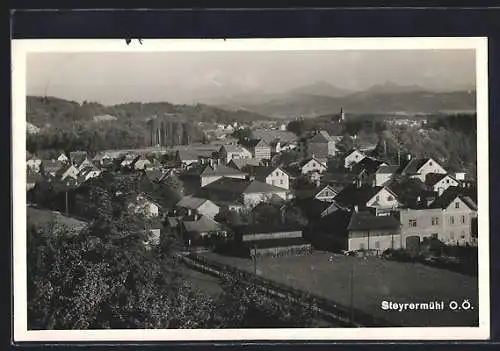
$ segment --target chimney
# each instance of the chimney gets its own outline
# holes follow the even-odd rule
[[[359,208],[358,205],[355,205],[354,208],[354,212],[357,212],[355,213],[359,212]]]
[[[419,196],[418,195],[416,199],[417,203],[420,203],[421,201],[421,197]]]

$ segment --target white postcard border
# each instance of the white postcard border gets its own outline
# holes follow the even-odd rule
[[[235,340],[417,340],[487,340],[490,335],[489,241],[488,118],[488,53],[486,37],[440,38],[376,38],[268,39],[170,39],[144,39],[142,45],[135,39],[127,46],[124,39],[87,39],[65,40],[42,39],[12,40],[12,117],[13,241],[13,283],[14,341],[66,342],[71,341],[129,341],[212,341]],[[26,167],[25,161],[26,145],[26,57],[28,53],[39,52],[157,52],[180,51],[297,51],[344,50],[421,50],[425,49],[476,49],[477,139],[478,206],[480,210],[478,218],[478,229],[481,234],[478,247],[479,267],[479,327],[359,328],[250,329],[230,329],[212,330],[206,329],[184,330],[111,330],[27,331],[26,254]]]

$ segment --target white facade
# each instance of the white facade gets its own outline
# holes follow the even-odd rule
[[[303,165],[301,170],[302,174],[317,173],[322,173],[327,170],[327,168],[325,164],[313,158],[305,164]]]
[[[265,182],[268,184],[279,187],[285,189],[289,190],[289,175],[281,169],[280,168],[276,168],[273,172],[266,177]]]
[[[228,163],[233,159],[247,159],[252,158],[252,154],[250,151],[243,147],[232,148],[228,151],[226,145],[221,148],[220,156],[223,161],[227,164]]]
[[[413,176],[414,178],[418,178],[423,182],[425,182],[426,176],[427,174],[432,173],[446,174],[447,173],[445,169],[438,163],[432,159],[429,159],[425,164],[420,167],[417,171],[418,174]]]
[[[321,191],[316,194],[315,198],[321,201],[327,202],[331,202],[337,194],[337,193],[334,189],[329,186],[325,186]]]
[[[68,178],[68,177],[71,178],[76,179],[79,173],[79,171],[75,166],[71,165],[61,176],[61,180],[64,180]]]
[[[283,192],[278,192],[278,191],[271,193],[244,193],[243,196],[243,202],[245,207],[253,207],[262,202],[264,202],[268,200],[273,196],[271,195],[276,195],[280,197],[285,200],[287,199],[287,191],[284,190]]]
[[[209,200],[206,200],[201,206],[197,208],[198,213],[204,215],[209,218],[212,219],[219,213],[220,208],[216,204]]]
[[[393,208],[397,208],[399,205],[399,203],[394,194],[385,188],[382,188],[378,193],[369,200],[366,204],[367,207],[371,207],[383,209]]]
[[[363,233],[363,236],[355,237],[349,237],[348,242],[348,251],[359,250],[363,249],[368,250],[378,250],[382,252],[387,249],[394,249],[405,248],[405,243],[402,239],[402,235],[398,234],[377,233],[376,231],[373,231],[369,233],[367,232]],[[355,232],[360,234],[362,232]]]
[[[136,161],[134,165],[134,169],[138,170],[142,170],[151,165],[151,161],[148,161],[150,160],[143,158],[145,159],[140,159]]]
[[[345,157],[344,162],[344,167],[347,168],[348,168],[358,163],[367,156],[364,155],[364,154],[357,150],[352,151],[349,155]]]
[[[433,191],[438,192],[439,195],[451,186],[457,186],[459,185],[458,181],[457,181],[450,176],[448,175],[442,179],[433,186]]]

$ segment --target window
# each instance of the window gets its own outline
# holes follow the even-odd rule
[[[275,184],[275,180],[272,180],[271,182],[274,187]]]
[[[359,246],[359,250],[364,250],[365,246],[364,243],[360,243]]]
[[[434,225],[439,225],[439,217],[432,217],[431,220],[431,224]]]
[[[466,219],[465,215],[462,215],[461,218],[461,223],[464,224],[466,223]]]
[[[450,224],[454,224],[454,216],[450,216]]]
[[[450,232],[450,239],[453,240],[454,240],[454,232],[452,232],[454,231]]]
[[[459,202],[455,202],[455,207],[456,209],[460,208],[460,203]]]
[[[283,182],[283,179],[280,179],[280,183],[282,186]]]
[[[438,234],[437,233],[433,233],[432,235],[431,233],[431,238],[436,239],[438,238]]]
[[[465,239],[465,233],[463,230],[461,233],[461,239]]]
[[[432,166],[433,164],[433,162],[431,160],[429,163],[429,166]]]
[[[394,199],[390,194],[387,198],[387,201],[393,201]]]
[[[417,221],[414,219],[410,219],[409,222],[409,227],[417,227]]]
[[[279,171],[276,171],[275,175],[278,176],[279,176]]]
[[[376,249],[380,249],[380,242],[379,241],[375,241],[375,247]]]
[[[449,179],[446,179],[446,183],[449,184],[450,183]]]

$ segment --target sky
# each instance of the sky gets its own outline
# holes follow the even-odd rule
[[[137,101],[168,101],[174,103],[191,103],[241,93],[279,93],[320,81],[324,81],[341,88],[353,90],[364,90],[375,84],[390,82],[402,85],[417,85],[432,90],[457,90],[475,88],[475,54],[473,50],[442,50],[322,51],[198,52],[116,53],[30,53],[27,58],[27,94],[59,97],[81,102],[85,100],[109,104]]]

